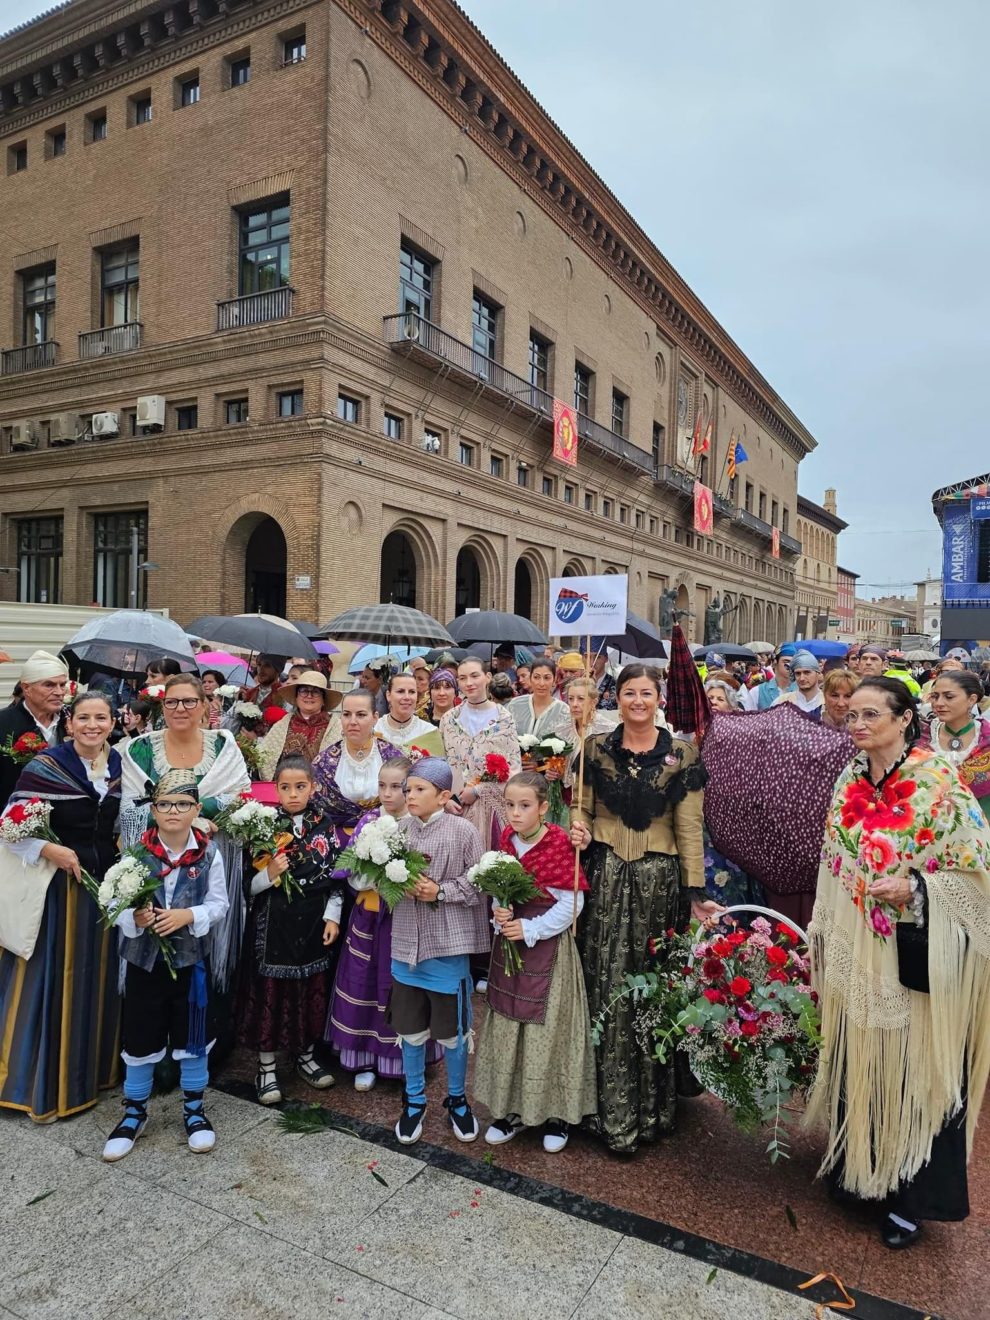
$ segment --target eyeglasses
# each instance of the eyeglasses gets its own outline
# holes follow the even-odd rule
[[[194,802],[167,800],[160,800],[153,803],[153,807],[164,814],[186,814],[198,808],[199,804]]]
[[[324,696],[324,691],[316,686],[300,686],[296,688],[297,695],[308,695],[317,696],[321,698]]]
[[[879,722],[888,712],[882,712],[874,710],[865,710],[858,712],[851,712],[845,716],[844,721],[847,727],[851,727],[861,721],[869,728]]]
[[[181,707],[187,711],[191,711],[200,705],[200,698],[167,698],[163,699],[162,704],[163,708],[170,711],[176,711]]]

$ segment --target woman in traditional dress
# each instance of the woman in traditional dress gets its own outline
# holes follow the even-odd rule
[[[213,821],[219,812],[250,787],[251,780],[241,751],[229,729],[206,730],[202,725],[207,703],[199,677],[186,673],[173,675],[166,680],[162,706],[165,727],[122,744],[122,794],[120,818],[121,842],[124,848],[136,845],[150,824],[147,789],[171,769],[190,770],[198,787],[200,802],[199,826],[213,837],[224,865],[229,907],[226,916],[209,932],[211,975],[218,990],[226,989],[239,955],[246,911],[242,888],[243,846],[219,832]]]
[[[541,738],[553,736],[560,737],[566,742],[573,742],[573,729],[567,704],[554,695],[555,671],[552,661],[538,660],[532,664],[530,674],[531,690],[529,694],[511,699],[508,707],[514,718],[518,734],[522,736],[531,735]]]
[[[578,775],[580,747],[581,743],[599,734],[611,732],[616,726],[619,718],[617,712],[602,713],[598,708],[599,689],[594,678],[578,676],[569,682],[565,691],[566,700],[575,734],[573,748],[563,780],[567,803]]]
[[[293,705],[292,713],[277,722],[257,745],[260,779],[272,782],[277,764],[283,755],[301,755],[311,762],[324,750],[341,737],[340,717],[333,713],[341,700],[341,695],[330,688],[326,677],[316,670],[306,670],[280,688],[279,695]]]
[[[465,816],[478,830],[486,849],[495,847],[507,822],[504,797],[504,783],[481,781],[486,772],[485,758],[490,755],[501,756],[507,763],[509,775],[518,772],[521,766],[516,723],[509,709],[500,707],[490,700],[488,688],[490,676],[479,659],[470,655],[458,664],[457,677],[463,701],[442,717],[440,727],[446,758],[453,770],[455,795],[447,804],[446,809],[453,814]]]
[[[355,826],[364,813],[378,806],[378,775],[382,764],[393,758],[403,756],[403,751],[375,732],[375,696],[368,688],[355,688],[344,695],[340,708],[340,717],[343,736],[320,753],[313,763],[315,794],[321,808],[333,821],[337,846],[342,849],[348,846]]]
[[[970,671],[949,669],[942,672],[933,683],[930,700],[933,716],[924,740],[936,749],[958,769],[961,780],[971,789],[985,815],[990,817],[990,719],[980,714],[980,704],[983,699],[982,685],[977,675]]]
[[[841,1198],[871,1202],[886,1212],[881,1235],[887,1247],[903,1249],[918,1239],[923,1220],[958,1221],[968,1216],[967,1164],[990,1066],[990,827],[951,763],[918,741],[920,729],[914,698],[897,678],[865,678],[851,699],[848,723],[858,753],[838,780],[828,816],[810,937],[813,980],[822,1012],[822,1046],[817,1076],[808,1103],[808,1119],[828,1126],[828,1145],[822,1167]]]
[[[721,909],[705,895],[702,817],[704,774],[697,747],[654,725],[661,679],[652,666],[631,663],[617,677],[617,696],[622,723],[611,733],[590,738],[586,745],[584,789],[572,813],[571,840],[578,849],[590,849],[586,868],[590,885],[583,935],[583,961],[592,1021],[609,1005],[629,974],[642,972],[647,964],[649,940],[671,927],[682,927],[689,914],[705,921]],[[598,1112],[591,1125],[614,1151],[631,1155],[642,1141],[653,1142],[675,1125],[676,1092],[673,1063],[661,1065],[639,1046],[634,1029],[635,1006],[628,998],[609,1010],[596,1052]]]
[[[431,755],[442,755],[442,741],[436,727],[415,713],[419,694],[416,677],[410,673],[394,674],[387,680],[385,691],[388,712],[379,718],[375,725],[376,734],[395,746],[409,752],[416,748]]]
[[[434,671],[430,678],[430,700],[425,716],[433,725],[438,726],[443,715],[452,710],[457,702],[457,680],[455,671],[448,668],[441,668]]]
[[[60,843],[31,839],[0,846],[14,855],[5,864],[35,865],[41,857],[57,868],[47,889],[40,929],[32,956],[27,960],[0,949],[0,1106],[26,1112],[34,1122],[49,1123],[95,1105],[100,1090],[117,1084],[120,1008],[115,933],[104,929],[98,907],[79,881],[83,869],[100,881],[118,854],[115,839],[120,799],[121,757],[108,743],[115,721],[110,699],[102,693],[82,693],[69,708],[66,741],[38,755],[22,769],[6,813],[36,797],[53,805],[49,824]]]

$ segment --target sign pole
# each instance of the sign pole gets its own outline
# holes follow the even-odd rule
[[[577,929],[577,896],[579,892],[581,856],[580,849],[575,848],[575,862],[573,882],[574,902],[574,912],[572,924],[572,936],[576,937]],[[583,796],[585,747],[586,735],[582,735],[579,751],[577,790],[577,804],[580,809]],[[586,636],[586,676],[591,679],[591,634]]]

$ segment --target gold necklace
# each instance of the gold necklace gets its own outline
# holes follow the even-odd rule
[[[351,751],[345,744],[345,750],[352,759],[360,761],[366,758],[369,754],[373,745],[373,739],[366,747],[360,748],[355,751]]]

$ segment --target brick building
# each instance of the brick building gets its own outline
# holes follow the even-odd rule
[[[837,565],[836,570],[837,591],[836,596],[836,616],[839,620],[837,640],[849,643],[856,641],[856,584],[860,575]]]
[[[256,607],[320,622],[347,605],[381,598],[414,603],[444,620],[472,606],[511,608],[544,622],[549,578],[567,573],[629,571],[631,608],[658,621],[662,593],[672,591],[697,636],[716,593],[727,603],[726,638],[789,636],[794,620],[798,464],[815,441],[472,25],[450,0],[149,0],[75,0],[0,39],[0,132],[4,259],[0,281],[0,566],[0,592],[10,598],[125,605],[132,527],[157,570],[142,575],[142,593],[180,618]],[[690,435],[698,409],[713,421],[713,450],[697,473],[716,489],[714,536],[692,532]],[[578,404],[581,442],[576,470],[550,459],[553,396]],[[723,471],[733,433],[750,455],[730,490]],[[772,526],[780,530],[781,557],[771,556]]]
[[[870,600],[856,598],[856,640],[861,643],[874,643],[888,648],[899,647],[904,633],[912,630],[915,623],[916,601],[899,597],[886,597]]]
[[[831,622],[838,619],[838,587],[837,546],[838,534],[849,525],[837,515],[836,492],[831,488],[826,490],[823,506],[799,495],[797,502],[797,535],[802,547],[797,570],[796,595],[796,636],[807,639],[837,638],[840,624]]]

